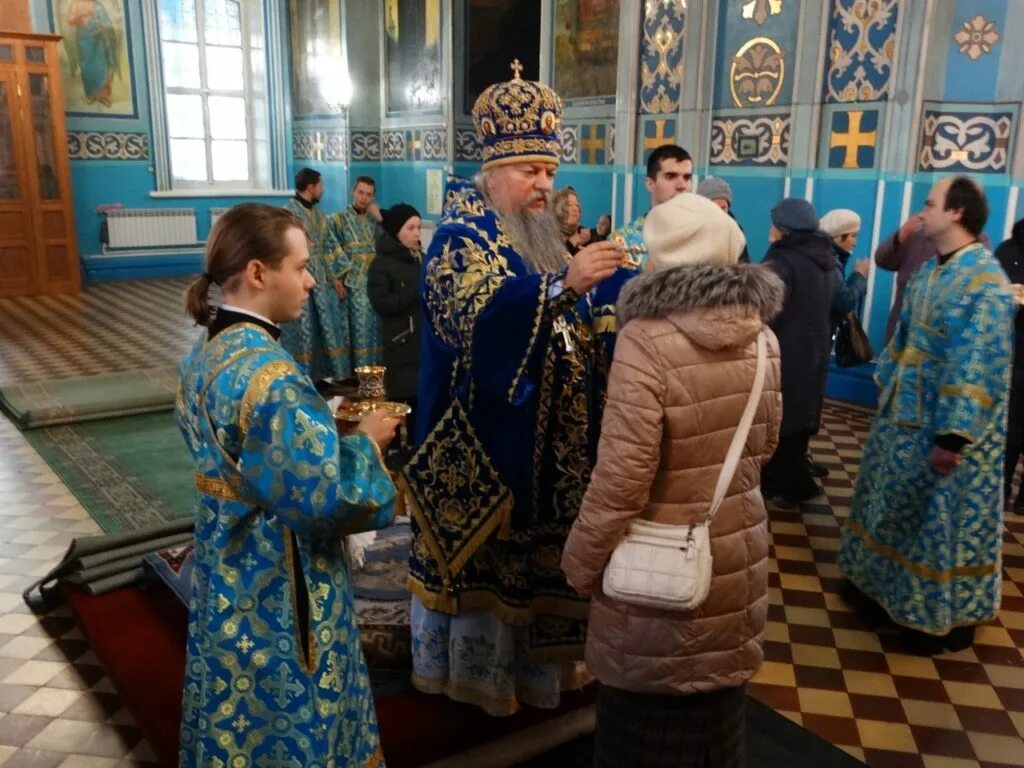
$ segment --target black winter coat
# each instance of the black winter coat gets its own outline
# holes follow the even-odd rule
[[[1024,218],[1014,224],[1011,237],[996,248],[995,255],[1006,273],[1010,282],[1014,284],[1024,284]],[[1015,343],[1014,370],[1024,369],[1024,310],[1018,305],[1015,322]]]
[[[773,269],[786,284],[786,295],[782,311],[770,325],[780,343],[783,405],[782,437],[804,432],[814,433],[818,431],[825,388],[831,343],[830,311],[832,302],[835,259],[831,240],[824,232],[806,233],[793,232],[786,235],[769,247],[763,263]]]
[[[407,400],[417,397],[421,344],[422,317],[419,289],[420,260],[388,233],[379,230],[376,246],[377,255],[369,267],[367,289],[369,301],[381,319],[381,334],[383,349],[383,363],[387,368],[385,376],[385,388],[389,398]]]

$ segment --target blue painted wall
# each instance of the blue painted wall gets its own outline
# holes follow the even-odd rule
[[[96,211],[97,206],[118,203],[127,208],[195,208],[198,239],[203,242],[208,234],[211,208],[227,207],[242,201],[259,200],[275,204],[282,204],[288,197],[257,195],[246,197],[222,197],[186,196],[170,198],[155,198],[150,195],[156,188],[152,155],[153,131],[149,99],[150,80],[147,68],[142,8],[139,0],[126,0],[130,65],[136,111],[136,117],[67,115],[70,151],[84,142],[86,136],[97,142],[121,134],[144,135],[148,152],[141,159],[96,157],[87,152],[72,155],[71,169],[78,242],[86,282],[197,273],[201,270],[202,256],[198,249],[194,254],[154,254],[143,256],[103,256],[99,237],[102,218]],[[54,26],[49,0],[30,0],[34,28],[41,32],[52,33]],[[344,179],[344,165],[338,168],[339,178]]]
[[[644,186],[646,156],[658,143],[676,142],[693,152],[698,178],[715,175],[733,185],[735,215],[746,232],[751,256],[758,261],[766,251],[770,208],[785,195],[810,195],[820,214],[837,207],[854,208],[864,221],[855,258],[869,257],[873,243],[891,235],[904,217],[904,191],[909,188],[909,212],[919,210],[932,183],[950,173],[969,172],[986,186],[992,212],[986,232],[994,244],[1000,242],[1008,225],[1024,211],[1016,202],[1024,177],[1018,119],[1024,87],[1007,73],[1019,71],[1024,51],[1010,42],[1024,27],[1024,3],[1005,0],[957,0],[937,5],[931,19],[924,19],[924,4],[901,0],[870,3],[871,21],[858,18],[854,0],[811,3],[788,0],[774,16],[769,3],[763,19],[742,17],[741,3],[718,3],[719,14],[703,14],[709,0],[690,0],[686,14],[674,5],[635,2],[637,42],[620,36],[620,93],[615,104],[568,108],[563,123],[563,156],[555,186],[574,186],[579,192],[587,226],[611,210],[619,227],[649,209],[649,196]],[[469,115],[462,114],[462,30],[453,29],[454,51],[442,50],[442,92],[454,94],[444,113],[388,115],[383,107],[382,13],[376,0],[337,0],[341,9],[354,97],[346,115],[287,118],[288,175],[307,164],[325,174],[325,211],[347,205],[352,178],[363,174],[376,178],[380,204],[408,201],[428,218],[427,177],[435,169],[471,177],[480,164]],[[209,208],[234,204],[238,198],[150,198],[154,183],[150,159],[73,159],[72,168],[81,252],[88,257],[99,252],[97,205],[118,202],[130,207],[196,207],[200,239],[206,236]],[[767,38],[786,53],[784,81],[772,103],[736,105],[729,84],[733,54],[757,38]],[[69,117],[71,132],[152,134],[140,3],[129,0],[137,117],[128,119]],[[198,255],[115,262],[86,258],[91,279],[194,271]],[[882,349],[893,286],[892,274],[875,269],[864,325],[876,350]],[[842,391],[870,401],[864,371],[843,371],[831,378]],[[861,111],[861,145],[848,156],[841,147],[844,132],[853,135],[853,111]],[[47,0],[31,0],[36,28],[50,30]],[[317,132],[344,134],[326,154],[311,149]],[[444,4],[443,29],[458,22],[461,12]],[[740,153],[739,136],[746,135],[748,155]]]

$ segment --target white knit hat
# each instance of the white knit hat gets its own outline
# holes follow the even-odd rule
[[[820,221],[820,228],[830,236],[834,238],[857,232],[861,229],[861,218],[855,211],[848,209],[834,209],[825,214]]]
[[[647,249],[655,267],[659,269],[688,264],[707,264],[728,265],[737,263],[746,242],[743,234],[736,222],[709,199],[696,194],[684,192],[653,208],[646,216],[643,235]]]

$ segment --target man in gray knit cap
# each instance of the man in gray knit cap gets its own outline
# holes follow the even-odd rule
[[[742,227],[732,212],[733,194],[731,187],[725,180],[717,177],[709,176],[700,183],[696,193],[712,201],[735,221],[743,232]],[[739,263],[750,263],[750,258],[746,244],[739,258]]]

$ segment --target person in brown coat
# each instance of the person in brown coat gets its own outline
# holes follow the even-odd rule
[[[769,535],[765,505],[759,489],[761,466],[775,450],[782,416],[778,341],[766,325],[781,309],[785,286],[773,271],[759,265],[736,264],[745,242],[736,224],[711,201],[685,192],[650,211],[643,232],[654,270],[627,283],[617,306],[621,327],[611,371],[596,468],[564,551],[561,565],[571,586],[591,598],[585,663],[600,682],[594,765],[693,766],[723,768],[743,765],[745,684],[760,666],[768,600]],[[633,518],[684,526],[705,519],[724,460],[754,385],[758,333],[766,334],[769,353],[766,379],[751,431],[726,497],[710,525],[713,576],[707,601],[693,611],[677,612],[637,607],[608,598],[601,589],[604,568]]]

